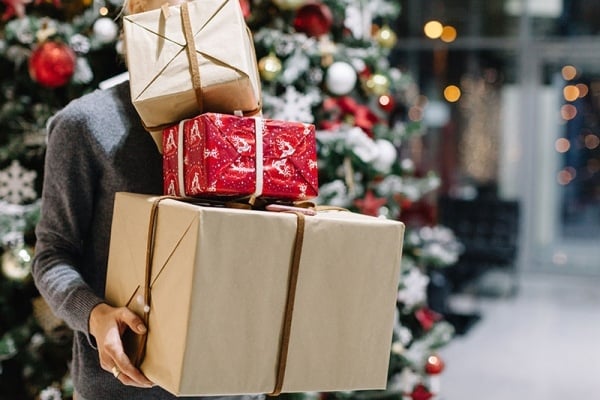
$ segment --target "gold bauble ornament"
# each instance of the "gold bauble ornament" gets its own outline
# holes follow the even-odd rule
[[[275,54],[271,53],[264,57],[259,60],[258,67],[261,78],[267,81],[271,81],[275,79],[280,73],[282,69],[282,64],[280,60]]]
[[[376,31],[375,35],[375,39],[379,45],[387,49],[393,48],[397,42],[397,34],[387,25],[385,25]]]
[[[307,0],[273,0],[273,2],[279,9],[284,10],[296,10],[302,6],[307,3]]]
[[[327,68],[334,63],[334,55],[337,51],[337,47],[333,41],[327,36],[323,35],[319,40],[319,49],[321,53],[321,65],[323,68]]]
[[[369,93],[374,94],[380,96],[389,93],[390,82],[388,78],[384,75],[376,73],[372,75],[368,78],[364,84],[365,90]]]
[[[15,281],[24,281],[30,276],[33,250],[29,246],[23,245],[15,245],[15,246],[7,249],[2,255],[1,261],[2,265],[2,271],[5,277]]]

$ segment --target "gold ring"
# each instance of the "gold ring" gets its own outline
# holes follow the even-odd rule
[[[113,366],[111,370],[111,371],[115,378],[118,378],[121,373],[121,372],[117,366]]]

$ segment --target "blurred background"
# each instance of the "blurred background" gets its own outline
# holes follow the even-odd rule
[[[597,42],[600,2],[572,0],[478,1],[405,1],[398,28],[401,38],[393,55],[410,66],[429,101],[424,116],[430,131],[424,138],[423,159],[443,175],[439,216],[469,243],[475,239],[464,215],[471,215],[482,234],[490,228],[484,226],[489,222],[498,236],[503,228],[518,233],[516,258],[503,264],[514,267],[516,292],[507,297],[509,281],[504,273],[488,272],[475,279],[476,284],[451,296],[450,307],[459,314],[481,316],[464,335],[454,339],[443,352],[447,362],[442,391],[447,399],[497,399],[520,398],[553,399],[593,395],[599,386],[592,381],[600,368],[595,338],[600,331],[598,321],[599,223],[599,191],[598,80],[599,64]],[[457,275],[466,276],[485,263],[495,264],[493,253],[500,250],[490,242],[477,251],[478,244],[468,245]],[[519,208],[503,215],[480,198],[492,188],[507,208]],[[488,218],[492,213],[503,221]]]
[[[600,291],[600,40],[600,0],[239,0],[243,15],[252,32],[263,93],[264,117],[313,123],[317,128],[320,193],[317,202],[341,206],[364,214],[400,220],[406,224],[402,278],[398,294],[398,312],[390,358],[389,386],[385,391],[293,394],[286,397],[314,399],[490,400],[516,398],[556,400],[571,396],[594,398],[600,366]],[[0,283],[0,399],[69,399],[73,395],[69,372],[70,330],[52,314],[30,280],[43,179],[47,119],[68,102],[92,90],[104,89],[127,79],[120,30],[120,0],[0,0],[0,46],[0,244],[2,248]]]
[[[500,197],[518,200],[521,208],[519,269],[528,271],[561,272],[569,274],[597,274],[599,268],[597,238],[600,221],[598,175],[597,96],[598,52],[595,48],[600,3],[593,1],[531,1],[459,1],[403,2],[403,11],[398,28],[403,39],[398,42],[394,56],[411,66],[410,70],[417,75],[422,91],[430,100],[425,109],[425,119],[430,129],[423,157],[443,174],[443,187],[448,194],[464,195],[469,185],[496,186]]]

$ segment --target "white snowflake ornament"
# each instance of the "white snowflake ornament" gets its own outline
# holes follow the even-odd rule
[[[32,200],[36,198],[37,194],[34,188],[34,183],[37,176],[36,171],[29,171],[23,168],[17,160],[13,160],[9,166],[0,172],[0,198],[12,204],[22,204],[28,200]]]
[[[312,92],[305,94],[298,92],[295,87],[290,85],[291,86],[287,86],[285,94],[281,97],[265,96],[265,102],[269,102],[272,109],[272,118],[274,119],[288,121],[295,121],[307,123],[312,123],[314,119],[311,108],[319,99],[319,97],[316,93]]]
[[[353,36],[358,39],[368,39],[371,34],[371,27],[373,18],[371,14],[371,11],[368,5],[358,3],[356,4],[352,4],[346,7],[346,13],[344,22],[344,26],[351,31]]]

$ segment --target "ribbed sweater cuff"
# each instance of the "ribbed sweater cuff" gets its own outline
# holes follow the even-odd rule
[[[90,334],[89,325],[89,321],[92,309],[99,304],[106,302],[102,299],[94,294],[89,290],[81,289],[76,291],[73,297],[72,306],[79,316],[86,316],[88,317],[78,318],[73,322],[73,328],[86,334],[88,341],[92,347],[96,348],[96,343],[94,338]]]
[[[89,317],[92,309],[97,305],[105,301],[94,294],[91,290],[82,288],[75,292],[72,299],[71,306],[76,313],[81,316],[87,316],[87,318],[78,318],[73,321],[73,328],[89,335]]]

